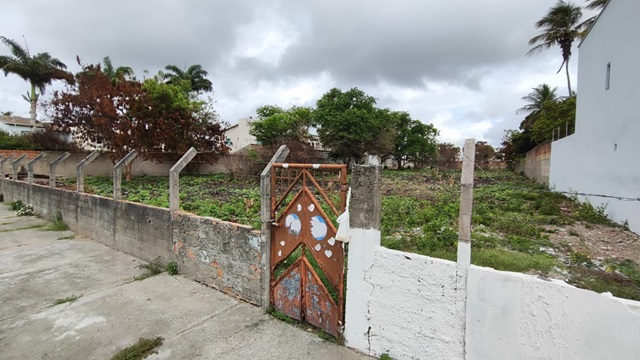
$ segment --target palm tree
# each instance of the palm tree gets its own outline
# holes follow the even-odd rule
[[[0,67],[6,76],[10,73],[17,75],[31,84],[31,90],[23,98],[31,104],[31,124],[35,129],[36,123],[36,107],[39,96],[44,93],[46,86],[51,84],[55,80],[65,80],[70,83],[74,82],[73,75],[66,71],[66,65],[46,52],[37,54],[32,56],[29,51],[28,47],[24,48],[15,41],[1,36],[0,39],[10,50],[12,56],[8,56],[4,55],[0,56]]]
[[[165,79],[167,84],[177,84],[182,81],[189,81],[191,91],[198,92],[207,92],[213,90],[211,81],[206,78],[208,72],[202,69],[202,66],[197,64],[191,66],[185,71],[174,65],[167,65],[165,68],[169,73],[159,73]]]
[[[609,1],[610,0],[587,0],[587,4],[588,3],[585,7],[590,10],[599,10],[599,14],[601,11]],[[597,15],[591,17],[584,21],[581,25],[585,31],[586,35],[586,31],[590,29],[596,21],[598,15]]]
[[[109,56],[105,56],[103,60],[102,72],[109,77],[113,84],[115,84],[120,80],[125,80],[128,76],[128,78],[132,78],[134,76],[134,72],[132,68],[127,66],[122,66],[114,67]]]
[[[569,96],[572,96],[572,91],[569,70],[569,63],[573,42],[584,35],[584,23],[580,23],[582,12],[581,8],[573,3],[560,0],[552,7],[546,15],[535,24],[536,28],[540,29],[541,33],[530,39],[529,45],[536,45],[527,52],[527,56],[550,48],[555,45],[561,48],[563,60],[558,72],[565,66]]]
[[[517,113],[524,113],[522,112],[530,113],[541,110],[546,102],[550,102],[557,101],[558,97],[556,93],[557,87],[551,88],[548,84],[544,83],[534,88],[532,88],[532,92],[521,98],[528,103],[521,108],[517,110]]]

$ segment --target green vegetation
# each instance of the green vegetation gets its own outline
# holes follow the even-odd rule
[[[20,200],[16,200],[14,201],[9,203],[9,209],[13,211],[16,211],[16,215],[19,216],[30,216],[34,215],[33,205],[29,204],[25,204]]]
[[[169,275],[173,276],[178,274],[178,263],[173,261],[166,264],[165,270]]]
[[[387,354],[382,354],[379,358],[379,360],[393,360],[393,358]]]
[[[63,221],[62,215],[60,211],[56,211],[54,215],[52,220],[52,224],[47,228],[47,230],[54,231],[64,231],[69,229],[68,225]]]
[[[16,200],[11,202],[10,202],[8,206],[9,206],[9,209],[13,211],[17,211],[18,210],[24,206],[23,202],[20,200]]]
[[[156,348],[162,345],[163,341],[163,337],[157,337],[152,339],[140,338],[137,343],[127,348],[122,350],[113,356],[110,360],[137,360],[144,359],[152,354],[157,353]]]
[[[166,266],[163,265],[160,258],[156,258],[155,260],[148,263],[139,265],[138,268],[146,270],[140,275],[134,277],[132,281],[138,281],[146,279],[162,273]]]
[[[58,299],[54,301],[53,306],[62,304],[74,302],[80,298],[80,296],[73,295],[71,296],[66,298]]]

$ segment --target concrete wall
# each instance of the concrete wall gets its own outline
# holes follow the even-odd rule
[[[229,154],[218,158],[213,162],[205,162],[196,157],[188,166],[184,172],[188,172],[204,174],[221,173],[227,173],[236,171],[239,164],[246,163],[246,156],[239,154]],[[137,176],[145,175],[152,176],[168,176],[170,169],[178,159],[157,161],[145,160],[140,155],[132,163],[132,175]],[[92,162],[85,167],[85,176],[112,176],[114,164],[107,152],[100,155]],[[56,168],[56,176],[63,178],[76,178],[76,167],[89,153],[73,153]],[[48,177],[49,173],[49,163],[55,159],[63,153],[62,151],[47,151],[47,156],[38,161],[34,165],[34,174],[37,176],[43,176]],[[29,154],[22,163],[25,168],[28,161],[38,155],[41,151],[5,150],[0,150],[0,156],[6,156],[13,155],[13,159],[18,158],[23,153]],[[11,173],[11,163],[8,161],[3,168],[6,173]]]
[[[260,246],[260,233],[246,226],[179,212],[173,221],[169,210],[140,204],[83,194],[10,180],[0,180],[0,190],[6,203],[17,199],[32,204],[35,211],[45,219],[51,220],[56,212],[60,211],[64,220],[74,232],[90,237],[109,246],[148,261],[160,258],[163,262],[178,261],[180,272],[189,277],[256,304],[261,304],[261,284],[260,261],[262,254]]]
[[[640,153],[640,144],[638,140],[640,105],[637,94],[637,85],[640,81],[640,69],[638,62],[640,47],[636,34],[640,33],[640,1],[611,1],[607,6],[580,47],[579,80],[575,135],[553,142],[553,157],[551,162],[550,183],[557,190],[637,198],[640,181],[640,169],[637,158]],[[627,221],[631,230],[640,234],[640,201],[623,201],[590,196],[589,201],[596,205],[606,204],[609,217],[620,223]],[[610,88],[606,89],[607,64],[611,64]]]
[[[550,170],[552,147],[551,143],[542,143],[527,153],[525,159],[521,160],[516,164],[515,169],[516,172],[521,172],[529,178],[534,180],[540,184],[549,185]]]
[[[640,303],[619,299],[570,286],[561,281],[543,280],[529,275],[503,272],[472,266],[469,270],[466,329],[466,351],[468,360],[501,359],[637,359],[640,355]]]

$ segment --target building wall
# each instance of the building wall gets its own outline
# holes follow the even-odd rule
[[[0,122],[0,131],[6,132],[7,133],[11,135],[20,135],[24,133],[28,133],[32,131],[31,127],[25,126],[20,126],[8,125],[2,122]]]
[[[552,155],[551,151],[552,147],[551,143],[543,143],[528,152],[527,153],[525,158],[515,165],[515,172],[521,172],[529,178],[534,180],[540,184],[549,185],[550,167]]]
[[[469,270],[466,327],[466,360],[505,359],[637,359],[640,353],[640,303],[614,298],[610,296],[576,288],[557,280],[546,280],[523,274],[502,272],[491,269],[472,266]]]
[[[243,118],[238,120],[238,126],[232,127],[225,131],[225,136],[231,140],[230,148],[230,152],[234,152],[239,150],[249,145],[257,143],[255,137],[250,134],[250,124],[252,120],[251,118]]]
[[[639,198],[638,185],[640,181],[640,167],[636,166],[640,147],[638,136],[640,132],[640,104],[637,85],[640,81],[640,67],[637,62],[640,55],[640,41],[637,35],[640,31],[640,1],[612,1],[607,6],[591,31],[580,47],[579,80],[577,107],[576,134],[552,143],[550,183],[556,190],[608,195],[620,197]],[[620,223],[627,221],[631,230],[640,234],[640,201],[623,201],[598,197],[587,197],[593,205],[606,204],[609,217]],[[607,64],[611,64],[610,89],[606,89]]]
[[[59,210],[65,223],[76,233],[90,237],[111,247],[148,261],[160,259],[164,262],[175,261],[179,264],[178,271],[184,275],[255,304],[261,304],[261,284],[260,261],[262,254],[259,238],[261,233],[246,226],[184,213],[176,213],[173,220],[169,210],[161,208],[96,196],[83,194],[10,180],[0,180],[0,190],[6,202],[17,200],[33,205],[35,211],[45,219],[50,220]]]

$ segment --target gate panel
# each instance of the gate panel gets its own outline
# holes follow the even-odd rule
[[[346,197],[346,165],[277,164],[273,164],[272,173],[272,197],[271,216],[276,220],[272,228],[271,259],[271,302],[274,308],[293,318],[306,321],[336,336],[341,333],[343,317],[344,257],[343,244],[335,240],[336,228],[333,221],[344,210]],[[292,264],[288,269],[283,269]]]

